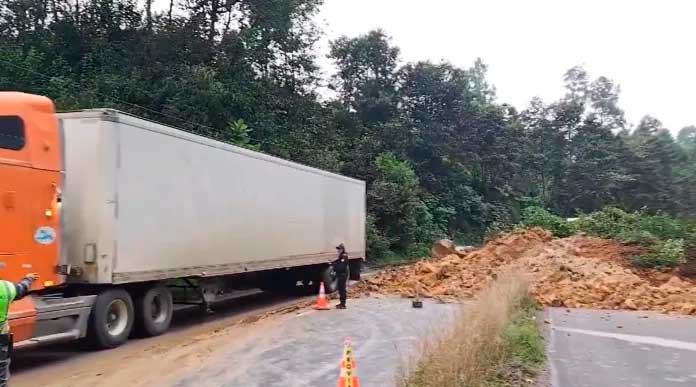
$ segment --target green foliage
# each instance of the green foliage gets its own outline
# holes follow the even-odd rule
[[[538,322],[536,318],[540,309],[537,303],[529,296],[525,296],[520,302],[519,309],[511,321],[505,328],[503,332],[503,337],[505,341],[510,355],[516,363],[521,364],[525,369],[530,370],[536,369],[545,362],[546,358],[545,347],[543,338],[540,332]]]
[[[509,232],[515,229],[515,225],[508,222],[501,222],[495,221],[487,227],[485,235],[485,239],[492,239],[504,233]],[[469,242],[472,238],[465,236],[461,236],[454,240],[458,241],[456,242],[463,241]],[[463,243],[466,244],[471,244],[469,243]]]
[[[684,263],[686,249],[696,246],[696,228],[692,222],[681,220],[662,213],[652,214],[645,211],[628,212],[615,207],[607,207],[599,211],[588,214],[583,214],[576,220],[569,222],[548,211],[538,207],[531,206],[523,209],[520,224],[525,227],[537,226],[545,228],[553,232],[557,236],[566,236],[576,232],[583,232],[591,235],[609,239],[615,239],[625,243],[642,245],[647,248],[647,252],[633,258],[633,263],[638,266],[651,268],[672,267]]]
[[[374,216],[368,215],[366,222],[366,233],[367,255],[372,258],[378,260],[382,260],[390,254],[390,247],[391,243],[389,239],[382,234],[380,230],[376,226]]]
[[[636,227],[618,232],[616,235],[616,239],[628,244],[633,244],[645,246],[652,246],[659,243],[659,238],[650,232]]]
[[[418,177],[409,162],[399,159],[391,153],[385,153],[378,156],[375,161],[377,176],[368,194],[368,205],[375,218],[375,224],[391,242],[391,248],[400,252],[406,252],[413,244],[429,243],[443,233],[438,227],[430,210],[422,198],[423,193],[419,185]]]
[[[581,215],[577,220],[571,223],[573,229],[604,238],[616,239],[628,243],[635,243],[647,246],[653,245],[659,241],[671,239],[679,239],[684,241],[689,245],[696,241],[696,235],[686,221],[662,213],[652,214],[645,211],[628,212],[615,207],[607,207],[600,211],[585,215]]]
[[[556,237],[565,237],[571,235],[572,231],[570,224],[564,219],[554,214],[543,208],[531,206],[523,209],[520,222],[524,227],[542,227],[552,232]]]
[[[660,243],[649,252],[634,258],[633,261],[635,265],[648,268],[655,268],[672,267],[685,263],[685,245],[683,240],[679,239],[670,239]]]
[[[614,207],[607,207],[599,211],[588,214],[582,214],[572,223],[573,229],[595,236],[612,239],[614,238],[618,239],[618,235],[628,235],[636,230],[636,226],[638,222],[639,213],[629,213],[621,209]]]
[[[233,121],[229,124],[230,136],[230,142],[235,145],[248,149],[256,151],[260,150],[260,144],[252,144],[251,135],[252,129],[248,127],[242,118],[237,120]]]

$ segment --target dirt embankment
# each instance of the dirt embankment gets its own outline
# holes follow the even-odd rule
[[[354,295],[372,293],[395,294],[413,297],[417,287],[423,297],[433,297],[445,301],[473,297],[502,271],[511,269],[529,275],[531,282],[530,292],[543,305],[608,309],[632,309],[696,315],[696,282],[679,276],[675,270],[667,272],[634,268],[627,262],[627,257],[636,253],[636,248],[613,241],[578,235],[562,239],[554,239],[548,231],[540,229],[530,230],[504,235],[488,243],[480,249],[463,255],[452,254],[439,258],[424,259],[412,265],[386,270],[366,281],[353,290]]]

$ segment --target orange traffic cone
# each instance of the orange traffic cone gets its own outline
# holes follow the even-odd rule
[[[356,364],[353,354],[351,340],[348,336],[344,342],[344,349],[343,358],[341,362],[340,377],[339,375],[338,387],[359,387],[360,385],[357,375]]]
[[[319,310],[326,310],[330,309],[330,308],[325,292],[325,290],[323,282],[320,283],[319,293],[316,305],[315,304],[314,309]]]

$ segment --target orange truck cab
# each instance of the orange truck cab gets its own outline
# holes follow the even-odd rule
[[[16,282],[33,271],[39,274],[39,278],[32,287],[33,294],[39,294],[49,288],[60,286],[64,280],[64,276],[58,274],[61,246],[61,224],[60,197],[62,157],[59,125],[52,102],[48,98],[16,92],[0,92],[0,279]],[[35,338],[39,298],[33,295],[12,304],[9,317],[12,332],[17,343]]]

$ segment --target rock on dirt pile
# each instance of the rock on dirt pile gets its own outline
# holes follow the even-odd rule
[[[365,281],[353,290],[354,295],[373,293],[392,294],[413,297],[418,286],[423,297],[433,297],[446,301],[473,297],[502,271],[515,270],[530,274],[531,292],[541,304],[554,306],[645,310],[696,315],[696,282],[680,277],[674,272],[663,272],[637,269],[629,265],[626,256],[636,253],[635,248],[613,241],[576,235],[568,238],[556,239],[546,230],[536,228],[525,231],[506,234],[488,243],[480,249],[463,255],[450,254],[440,258],[425,259],[414,264],[386,270]]]

